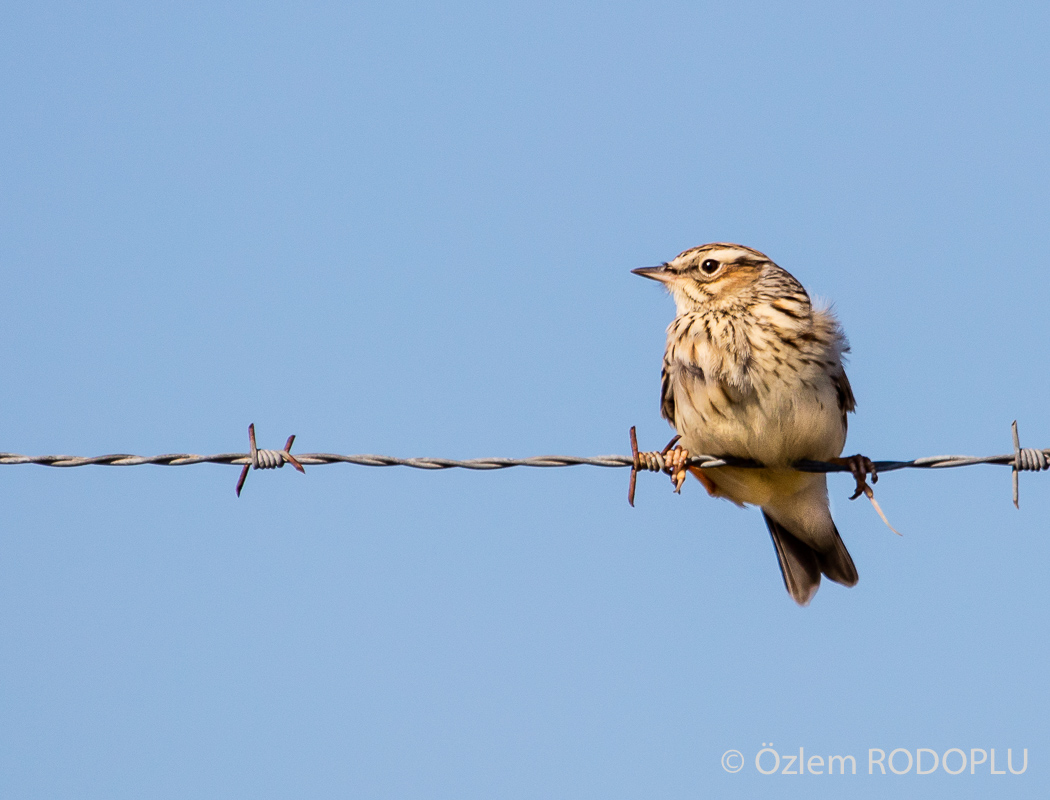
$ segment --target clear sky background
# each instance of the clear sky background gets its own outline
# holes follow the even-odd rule
[[[456,456],[628,453],[627,428],[637,424],[643,448],[659,449],[672,433],[659,416],[659,371],[672,300],[629,272],[706,241],[733,240],[762,250],[836,307],[853,344],[849,373],[859,402],[846,449],[879,458],[1010,452],[1013,418],[1027,446],[1050,447],[1050,157],[1050,13],[1044,3],[360,4],[6,3],[0,34],[0,451],[75,454],[245,451],[249,421],[269,448],[297,433],[294,451]],[[834,514],[862,578],[853,590],[826,583],[807,610],[788,599],[760,513],[710,499],[694,480],[676,497],[664,476],[640,475],[637,508],[626,505],[627,471],[590,468],[441,473],[334,466],[253,474],[237,500],[237,467],[0,468],[0,795],[12,798],[270,797],[463,798],[1045,797],[1050,789],[1048,646],[1050,476],[1022,475],[1020,512],[1010,505],[1010,471],[1000,467],[886,474],[876,493],[902,538],[892,535],[842,475],[830,478]],[[1030,752],[1025,775],[867,775],[868,748],[949,749]],[[854,754],[857,776],[759,775],[753,757],[768,742],[780,753]],[[738,775],[719,763],[729,748],[746,756]]]

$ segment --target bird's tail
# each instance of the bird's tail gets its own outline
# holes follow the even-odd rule
[[[786,588],[798,605],[807,606],[819,587],[822,572],[831,580],[847,586],[855,586],[859,577],[855,566],[841,538],[835,528],[832,547],[825,551],[818,551],[794,535],[763,510],[764,517],[775,547]]]

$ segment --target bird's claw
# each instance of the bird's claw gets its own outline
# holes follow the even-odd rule
[[[858,454],[849,457],[832,459],[832,462],[848,467],[856,481],[856,490],[849,500],[855,500],[863,494],[869,499],[873,499],[873,491],[866,481],[867,473],[871,475],[872,483],[877,483],[878,475],[874,464],[868,457]]]
[[[832,459],[831,462],[847,467],[854,477],[857,483],[855,492],[849,499],[854,500],[863,494],[867,497],[886,526],[896,534],[901,535],[889,522],[879,503],[875,500],[873,491],[866,481],[866,474],[871,473],[872,483],[878,482],[878,475],[875,466],[871,460],[864,456],[858,454],[850,457]]]
[[[680,437],[676,436],[663,451],[665,458],[665,471],[670,475],[674,488],[675,493],[679,494],[688,474],[687,468],[690,455],[687,450],[675,444]]]

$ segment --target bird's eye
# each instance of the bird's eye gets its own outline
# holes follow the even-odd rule
[[[717,272],[720,267],[720,263],[716,260],[712,259],[704,260],[700,266],[701,271],[708,275],[712,275]]]

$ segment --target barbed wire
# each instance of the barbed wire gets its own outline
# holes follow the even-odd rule
[[[317,466],[342,463],[370,467],[386,467],[399,466],[430,470],[460,468],[474,470],[495,470],[516,467],[555,468],[575,466],[593,466],[609,468],[631,468],[629,499],[633,505],[636,475],[639,471],[670,472],[671,467],[665,457],[674,441],[661,451],[640,452],[637,448],[635,428],[630,429],[632,455],[604,455],[589,457],[549,455],[520,458],[490,458],[456,459],[424,457],[408,458],[371,454],[352,454],[312,453],[291,455],[290,450],[296,436],[290,436],[282,450],[259,449],[256,445],[254,423],[249,428],[250,452],[207,455],[189,454],[167,454],[148,456],[112,454],[89,457],[62,455],[30,456],[0,451],[0,465],[32,464],[60,468],[87,466],[137,466],[141,465],[178,466],[207,463],[243,466],[236,488],[239,497],[249,470],[281,468],[287,462],[300,472],[305,472],[304,466]],[[991,456],[942,455],[906,460],[870,461],[872,475],[904,469],[942,469],[985,464],[1010,466],[1013,473],[1013,499],[1015,506],[1019,505],[1018,472],[1050,470],[1050,449],[1020,448],[1016,420],[1012,424],[1014,452]],[[693,454],[684,462],[685,466],[706,469],[729,466],[745,468],[765,468],[759,462],[734,457]],[[840,463],[806,460],[791,465],[798,471],[820,473],[857,472],[845,459]]]

